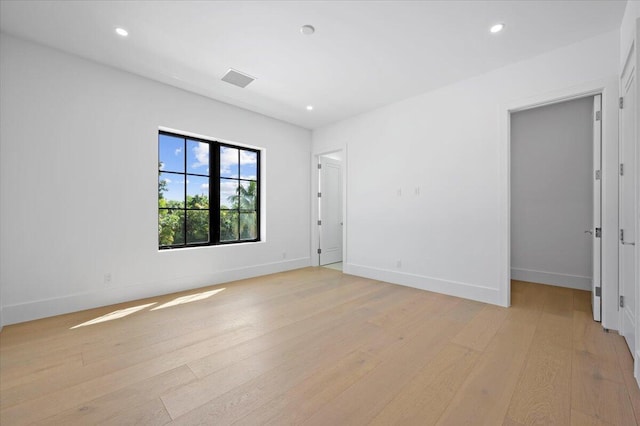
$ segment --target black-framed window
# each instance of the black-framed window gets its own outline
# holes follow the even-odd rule
[[[158,236],[160,249],[200,246],[258,241],[260,237],[260,178],[260,154],[259,150],[167,132],[159,130],[158,143]]]

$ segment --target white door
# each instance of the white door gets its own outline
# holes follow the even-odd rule
[[[593,218],[592,243],[592,303],[593,317],[595,321],[601,321],[601,129],[602,127],[601,95],[594,96],[593,139]]]
[[[342,217],[342,165],[340,160],[326,157],[320,157],[319,162],[319,235],[320,240],[319,249],[319,265],[325,265],[342,261],[343,222]]]
[[[637,183],[636,168],[636,145],[635,120],[637,112],[636,103],[635,58],[630,57],[621,78],[622,99],[620,113],[620,162],[619,183],[620,191],[619,224],[619,257],[620,261],[619,276],[619,283],[621,318],[621,332],[635,358],[636,290],[635,261],[636,239],[636,206],[635,191]]]

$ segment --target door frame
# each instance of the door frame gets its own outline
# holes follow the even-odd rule
[[[347,204],[348,158],[347,145],[312,153],[311,158],[311,223],[310,247],[311,261],[311,266],[319,266],[319,257],[316,252],[319,247],[319,231],[317,223],[319,219],[318,215],[319,211],[319,203],[317,195],[319,191],[319,175],[317,167],[321,156],[336,153],[341,153],[342,173],[342,216],[343,220],[342,233],[342,251],[343,273],[348,273],[349,265],[348,267],[347,233],[348,225]]]
[[[500,303],[504,306],[511,306],[510,260],[511,242],[511,141],[510,122],[512,113],[538,107],[600,94],[602,98],[602,156],[601,160],[602,178],[602,260],[601,264],[602,270],[602,327],[609,329],[619,330],[619,317],[617,309],[618,289],[618,252],[617,248],[618,196],[617,166],[618,156],[618,127],[617,122],[618,76],[607,79],[598,80],[544,94],[519,99],[499,107],[501,154],[500,165],[501,201],[501,254]]]

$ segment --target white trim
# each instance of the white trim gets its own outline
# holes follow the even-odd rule
[[[174,278],[164,281],[121,287],[108,288],[96,291],[78,293],[62,297],[45,299],[7,306],[3,306],[3,317],[4,325],[12,324],[109,305],[168,294],[175,292],[195,289],[207,286],[218,285],[232,281],[260,276],[306,267],[310,265],[310,258],[300,258],[283,261],[220,271],[204,275],[182,277],[178,279]]]
[[[500,305],[499,300],[499,290],[494,288],[486,287],[465,283],[439,279],[426,276],[377,268],[354,264],[343,264],[343,272],[349,274],[367,278],[424,290],[472,300],[486,303]]]
[[[590,277],[550,272],[518,268],[511,267],[511,279],[516,280],[544,284],[581,290],[591,291],[592,278]]]

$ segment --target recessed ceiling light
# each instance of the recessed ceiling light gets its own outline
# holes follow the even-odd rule
[[[315,28],[311,25],[303,25],[300,30],[302,34],[307,35],[311,35],[315,32]]]
[[[313,106],[312,105],[308,105],[307,104],[306,109],[309,111],[313,110]]]
[[[494,25],[490,28],[490,32],[495,34],[500,32],[504,29],[505,25],[506,24],[500,23]]]
[[[115,29],[115,32],[119,35],[123,37],[129,36],[128,35],[128,31],[122,28],[119,27]]]

